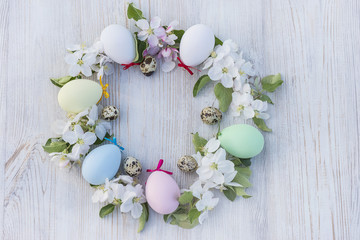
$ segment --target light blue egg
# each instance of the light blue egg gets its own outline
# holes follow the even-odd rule
[[[119,148],[115,145],[111,144],[107,144],[96,148],[89,153],[84,160],[82,166],[82,175],[86,181],[93,185],[97,185],[104,184],[107,177],[110,181],[116,174],[120,166],[121,160],[121,152]]]

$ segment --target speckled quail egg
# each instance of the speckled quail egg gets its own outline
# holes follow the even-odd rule
[[[191,172],[195,170],[198,166],[197,162],[194,157],[188,155],[184,155],[186,156],[183,156],[178,160],[177,165],[180,170],[186,172]]]
[[[216,124],[221,121],[222,117],[222,114],[219,109],[218,109],[214,107],[205,107],[201,112],[201,118],[204,123],[211,125]]]
[[[146,56],[143,61],[140,65],[140,69],[145,76],[150,76],[155,72],[157,65],[156,59],[154,57],[150,56]]]
[[[119,110],[114,106],[107,106],[103,108],[101,115],[104,120],[115,120],[119,115]]]
[[[132,157],[127,157],[124,161],[124,169],[127,174],[132,177],[135,177],[141,174],[142,170],[142,167],[140,163],[136,158]]]

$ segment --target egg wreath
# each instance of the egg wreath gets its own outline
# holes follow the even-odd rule
[[[192,228],[204,221],[212,209],[217,205],[219,198],[214,197],[214,191],[218,190],[233,202],[238,195],[244,198],[252,197],[244,191],[252,185],[249,183],[251,159],[262,151],[265,139],[259,130],[270,132],[264,120],[270,117],[266,112],[268,104],[274,104],[266,92],[273,92],[283,83],[280,74],[267,76],[263,78],[258,77],[251,63],[245,60],[236,43],[231,40],[222,41],[215,36],[210,28],[202,24],[194,25],[185,31],[175,29],[177,22],[173,21],[167,26],[161,26],[159,17],[152,18],[149,24],[141,12],[130,3],[127,10],[127,17],[136,21],[136,25],[140,30],[134,34],[120,25],[110,25],[102,31],[100,40],[90,47],[82,45],[74,45],[68,48],[65,60],[70,65],[69,76],[50,79],[53,84],[61,88],[58,97],[60,107],[67,112],[67,121],[57,120],[53,126],[53,131],[59,136],[48,139],[43,148],[61,168],[70,168],[75,165],[80,166],[84,178],[95,190],[91,201],[105,204],[98,215],[102,218],[111,213],[117,207],[124,213],[131,213],[132,217],[139,219],[139,232],[144,228],[149,216],[148,205],[156,212],[164,215],[164,221],[185,228]],[[109,134],[111,127],[110,121],[118,118],[119,110],[114,106],[107,106],[103,108],[98,104],[102,97],[110,98],[106,90],[109,85],[102,82],[103,77],[112,73],[114,63],[122,64],[124,71],[133,66],[140,65],[140,70],[148,77],[156,70],[159,61],[161,64],[161,70],[167,73],[177,66],[183,68],[192,75],[194,71],[201,71],[194,67],[201,64],[208,73],[199,78],[193,89],[194,98],[204,86],[211,81],[219,81],[213,89],[219,104],[219,109],[212,107],[203,108],[200,119],[206,124],[219,124],[219,130],[214,138],[207,140],[193,133],[193,142],[196,154],[182,156],[177,163],[180,170],[187,172],[196,172],[198,179],[187,189],[181,191],[172,176],[172,172],[161,169],[164,160],[160,160],[156,168],[147,170],[150,174],[147,180],[144,193],[143,187],[136,178],[142,171],[140,162],[131,156],[124,159],[124,169],[127,175],[119,174],[122,152],[124,148],[117,143],[116,138]],[[220,131],[221,114],[229,110],[230,114],[247,119],[252,119],[257,128],[246,124],[232,125]],[[90,76],[96,72],[100,83],[82,78]],[[108,143],[95,148],[91,146],[102,144],[105,140]]]

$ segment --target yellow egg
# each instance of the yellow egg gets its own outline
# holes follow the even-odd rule
[[[58,94],[58,101],[61,108],[67,112],[72,113],[77,113],[81,112],[87,108],[92,106],[98,102],[101,98],[102,94],[102,90],[101,85],[93,81],[84,79],[75,80],[71,81],[63,86],[60,90]]]

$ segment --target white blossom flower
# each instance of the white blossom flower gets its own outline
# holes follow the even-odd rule
[[[95,126],[95,133],[97,137],[101,140],[103,140],[106,134],[107,130],[110,130],[111,128],[111,124],[107,121],[98,118],[99,114],[97,105],[93,105],[88,115],[88,120],[87,125],[94,126]]]
[[[257,99],[252,102],[251,105],[254,110],[255,114],[254,116],[257,118],[263,119],[265,120],[269,118],[271,116],[268,114],[264,112],[266,111],[268,106],[267,102]]]
[[[215,63],[223,59],[224,56],[226,56],[225,51],[223,47],[219,45],[217,45],[211,53],[209,58],[206,59],[204,63],[203,69],[207,69],[213,65]]]
[[[217,151],[220,146],[220,142],[219,140],[215,138],[211,138],[206,144],[203,148],[204,155],[206,155],[210,153],[215,153],[213,152]]]
[[[238,70],[238,73],[234,80],[234,90],[236,91],[240,90],[240,89],[245,82],[251,77],[255,75],[252,64],[250,62],[246,62],[242,57],[242,52],[240,55],[240,58],[236,61],[235,66]]]
[[[88,77],[92,75],[92,71],[91,66],[96,63],[96,54],[90,53],[83,54],[83,52],[82,51],[78,51],[76,52],[67,54],[65,58],[66,63],[70,64],[69,75],[73,76],[77,76],[81,73],[84,75]]]
[[[125,186],[121,184],[117,183],[113,180],[109,181],[107,177],[105,180],[105,184],[97,188],[92,197],[93,204],[94,203],[99,202],[107,202],[111,203],[116,199],[121,199],[123,196],[125,192]]]
[[[225,58],[213,64],[213,65],[209,70],[208,74],[211,80],[216,81],[221,80],[222,85],[226,88],[230,88],[233,87],[233,78],[235,78],[237,74],[237,70],[235,66],[233,58],[230,56],[226,56]]]
[[[84,53],[85,52],[87,48],[85,43],[80,43],[82,44],[73,44],[69,46],[65,49],[67,49],[67,51],[71,52],[75,52]]]
[[[124,213],[131,212],[132,218],[138,218],[141,216],[143,208],[141,204],[146,202],[142,187],[139,183],[135,187],[129,184],[125,188],[126,190],[122,199],[122,203],[120,208],[121,212],[126,212]]]
[[[69,157],[65,153],[61,152],[54,152],[49,154],[50,157],[51,155],[51,161],[57,161],[59,167],[62,168],[70,167],[71,165],[71,161]]]
[[[166,35],[165,30],[160,24],[161,20],[160,17],[156,17],[151,18],[150,25],[145,19],[141,19],[136,22],[137,27],[139,27],[142,31],[139,32],[137,36],[139,40],[144,41],[147,39],[150,46],[154,46],[158,45],[159,41],[159,37],[160,39]]]
[[[226,186],[241,187],[242,187],[242,185],[236,182],[232,182],[232,181],[235,177],[237,173],[237,172],[235,169],[233,172],[224,174],[224,183],[216,186],[214,187],[222,191],[227,189]]]
[[[200,199],[202,195],[210,189],[216,186],[217,185],[211,182],[207,182],[203,183],[200,179],[196,181],[190,186],[190,191],[191,191],[193,196],[199,199]],[[203,185],[204,183],[204,187]]]
[[[200,216],[199,217],[199,223],[202,224],[204,220],[208,217],[208,211],[213,210],[216,205],[218,204],[219,200],[219,198],[214,198],[213,199],[214,195],[211,191],[207,191],[203,194],[202,194],[201,198],[195,205],[198,211],[202,212]]]
[[[169,45],[174,45],[175,43],[175,39],[176,41],[178,37],[174,34],[172,32],[179,23],[177,22],[179,21],[171,21],[169,25],[165,31],[166,34],[162,37],[162,39],[165,43]]]
[[[87,132],[85,133],[80,125],[75,125],[74,127],[74,131],[68,131],[63,134],[62,139],[66,142],[70,143],[71,145],[75,144],[72,149],[71,153],[67,155],[71,160],[76,160],[80,158],[80,155],[84,155],[89,151],[90,147],[96,140],[97,139],[95,134],[91,132]]]
[[[231,161],[226,159],[226,152],[223,148],[219,148],[215,153],[216,154],[209,154],[204,157],[203,156],[201,167],[198,168],[196,172],[199,176],[200,181],[210,181],[216,184],[222,184],[226,181],[225,180],[224,174],[228,174],[233,172],[235,171],[234,167],[234,163]]]
[[[242,92],[233,92],[232,95],[232,102],[230,106],[232,116],[239,116],[243,118],[244,119],[249,119],[254,117],[255,116],[255,112],[252,106],[251,105],[253,101],[253,98],[251,94],[250,95],[251,89],[249,84],[245,84],[242,89]]]

